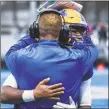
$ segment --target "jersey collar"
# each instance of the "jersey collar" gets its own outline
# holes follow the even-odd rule
[[[57,40],[46,39],[42,39],[38,41],[38,45],[46,45],[55,46],[59,46],[59,41]]]

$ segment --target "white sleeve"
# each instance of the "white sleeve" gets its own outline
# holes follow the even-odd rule
[[[5,85],[10,86],[14,88],[18,88],[17,83],[14,76],[11,74],[6,78],[6,79],[3,85],[3,86],[7,86]]]
[[[91,92],[91,79],[89,79],[87,80],[82,82],[80,89],[80,99],[79,103],[80,101],[79,105],[81,106],[90,105],[91,106],[92,99]]]

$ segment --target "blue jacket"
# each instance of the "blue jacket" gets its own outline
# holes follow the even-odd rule
[[[89,37],[84,43],[75,43],[73,48],[69,48],[65,46],[61,46],[59,42],[55,40],[41,40],[37,43],[27,35],[27,36],[22,39],[16,44],[10,48],[6,55],[6,56],[5,60],[8,67],[14,76],[17,82],[19,89],[26,90],[30,90],[34,89],[39,82],[44,79],[48,77],[52,78],[48,84],[48,85],[55,84],[61,82],[65,88],[65,93],[59,97],[61,98],[60,102],[67,103],[69,102],[68,97],[71,95],[76,104],[77,102],[78,104],[79,91],[80,85],[83,78],[89,70],[93,65],[94,61],[96,60],[98,55],[98,51],[95,45],[94,46]],[[19,108],[29,109],[32,108],[32,109],[37,108],[51,108],[58,101],[48,100],[38,100],[36,101],[27,103],[19,104]]]

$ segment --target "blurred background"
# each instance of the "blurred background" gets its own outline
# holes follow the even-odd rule
[[[109,35],[108,26],[108,1],[76,1],[79,3],[83,5],[83,9],[81,12],[84,16],[89,26],[89,30],[88,34],[90,34],[95,45],[98,47],[99,51],[99,56],[94,65],[94,75],[92,79],[92,95],[93,99],[92,106],[94,108],[108,108],[108,69],[109,65],[108,56],[108,48],[109,50],[108,40],[109,38],[108,33]],[[1,31],[1,85],[2,85],[4,81],[10,73],[6,66],[5,62],[4,61],[4,57],[9,48],[18,41],[21,37],[25,36],[28,32],[28,28],[29,26],[36,18],[37,13],[36,12],[36,8],[43,2],[41,1],[32,2],[28,1],[2,1],[1,4],[1,25],[0,23]],[[11,108],[14,106],[12,105],[6,105],[2,104],[1,107],[2,108]]]

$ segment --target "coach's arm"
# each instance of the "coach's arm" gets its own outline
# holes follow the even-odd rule
[[[28,35],[25,36],[19,40],[18,40],[16,44],[15,44],[11,47],[10,48],[6,54],[8,56],[15,51],[19,50],[26,47],[27,46],[33,43],[34,43],[38,42],[34,39],[33,39]]]
[[[47,86],[49,85],[45,85],[49,82],[50,78],[45,79],[40,82],[36,87],[34,90],[22,90],[18,89],[17,84],[15,78],[11,75],[9,75],[7,79],[6,78],[5,82],[1,88],[1,103],[8,104],[18,104],[20,103],[33,101],[38,99],[43,98],[54,100],[59,100],[61,99],[57,96],[63,94],[64,92],[64,86],[63,88],[61,83],[52,85]],[[24,91],[26,91],[25,95],[24,92]]]

